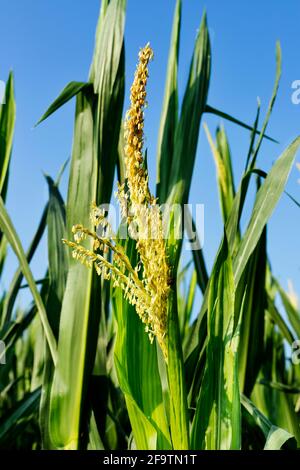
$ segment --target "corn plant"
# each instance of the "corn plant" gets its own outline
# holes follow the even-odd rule
[[[260,108],[252,127],[208,104],[211,55],[206,13],[202,18],[195,43],[182,104],[178,99],[178,62],[180,42],[181,0],[176,1],[157,148],[156,194],[150,191],[144,136],[145,106],[153,52],[149,43],[139,51],[139,60],[130,91],[130,107],[123,118],[125,71],[124,31],[126,0],[102,0],[96,34],[94,52],[87,82],[69,82],[38,122],[45,121],[70,99],[76,99],[73,145],[66,202],[60,193],[59,184],[65,164],[56,179],[44,175],[50,196],[29,248],[25,251],[5,206],[15,118],[15,105],[12,74],[6,85],[6,104],[0,108],[0,275],[7,260],[5,247],[9,244],[17,256],[19,266],[0,302],[0,338],[5,346],[0,352],[0,448],[23,449],[136,449],[157,450],[184,449],[207,450],[295,448],[300,445],[300,369],[290,359],[296,339],[300,337],[300,312],[291,295],[282,288],[272,271],[267,249],[268,222],[285,188],[300,142],[299,136],[278,156],[268,174],[258,167],[257,161],[263,139],[274,140],[265,133],[276,98],[281,70],[281,45],[276,45],[276,74],[274,88],[264,121],[259,129]],[[193,250],[191,259],[183,266],[181,213],[188,201],[202,119],[205,113],[211,113],[240,127],[240,132],[250,132],[250,144],[245,160],[245,169],[238,182],[233,178],[233,161],[225,127],[217,127],[215,139],[204,122],[204,128],[215,163],[223,231],[211,272],[207,270],[203,250]],[[48,260],[43,280],[35,280],[29,265],[45,231],[47,235]],[[122,215],[119,227],[114,230],[102,205],[111,201],[116,172],[118,181],[116,194]],[[26,308],[16,307],[20,289],[30,289],[33,302]],[[245,230],[241,223],[246,196],[254,198]],[[253,178],[257,183],[255,194],[248,192]],[[195,223],[188,213],[189,226],[195,233]],[[202,293],[201,306],[196,301],[197,289]],[[194,320],[192,313],[196,306],[198,310]]]

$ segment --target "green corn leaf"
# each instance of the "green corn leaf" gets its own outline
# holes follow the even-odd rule
[[[16,113],[16,108],[14,94],[14,89],[13,74],[10,73],[5,89],[4,98],[4,103],[0,105],[0,194],[5,202],[8,180],[10,159],[12,151],[13,138]],[[0,231],[0,278],[6,257],[7,240]],[[5,314],[2,312],[0,316],[1,324],[3,324]]]
[[[1,236],[0,243],[0,279],[2,273],[4,264],[5,262],[7,250],[7,241],[5,237]],[[1,316],[0,317],[0,324],[2,324]],[[1,314],[2,316],[3,312],[1,312]]]
[[[270,316],[281,332],[282,336],[287,340],[290,345],[294,342],[294,338],[293,334],[290,330],[289,326],[288,326],[276,307],[274,301],[270,296],[268,293],[267,302],[267,311]]]
[[[167,202],[172,211],[178,204],[182,205],[187,202],[195,160],[201,118],[206,104],[210,74],[210,44],[205,13],[204,13],[195,45],[187,86],[185,92],[180,116],[175,135],[175,147],[171,170],[171,177],[169,183]],[[185,372],[183,358],[182,345],[180,341],[180,329],[178,320],[176,291],[172,289],[168,309],[168,349],[169,353],[168,374],[168,379],[170,395],[170,419],[172,440],[174,448],[183,449],[189,448],[188,416],[187,409],[187,393],[185,381]],[[173,269],[171,277],[175,278],[180,255],[181,241],[176,235],[178,222],[174,213],[170,213],[169,218],[167,247],[170,263]]]
[[[194,270],[191,276],[190,282],[189,283],[189,287],[187,295],[184,309],[183,322],[182,332],[184,333],[185,330],[187,330],[190,322],[191,317],[196,294],[197,276],[196,270]],[[183,337],[185,336],[183,333]]]
[[[238,239],[239,243],[239,224],[244,205],[245,200],[249,185],[251,173],[252,171],[256,172],[255,167],[258,154],[261,146],[265,131],[267,127],[276,98],[277,94],[281,72],[281,53],[280,44],[276,43],[276,71],[274,87],[265,118],[256,146],[255,145],[255,137],[258,123],[260,108],[260,103],[258,103],[258,107],[256,119],[252,131],[249,150],[248,152],[246,164],[246,169],[244,174],[234,202],[230,217],[228,221],[227,232],[231,248]]]
[[[88,450],[105,450],[104,446],[99,435],[95,418],[94,414],[92,413],[90,424],[90,432],[89,439]]]
[[[0,422],[0,447],[3,449],[10,447],[12,442],[15,442],[16,436],[21,435],[24,430],[26,426],[26,419],[31,416],[33,412],[37,409],[40,397],[41,389],[36,389],[35,391],[30,393],[23,398],[20,402],[15,405],[11,412],[9,416],[5,416]]]
[[[294,440],[293,435],[289,433],[284,429],[280,428],[278,428],[274,426],[270,430],[265,443],[264,450],[277,450],[282,448],[284,444],[291,440],[291,439]]]
[[[173,204],[177,203],[182,204],[186,202],[188,197],[194,165],[197,147],[200,122],[205,108],[208,90],[210,75],[210,44],[207,26],[206,13],[204,13],[198,35],[196,41],[190,69],[189,77],[184,96],[179,122],[176,129],[174,154],[170,171],[171,177],[169,182],[168,197],[168,203]]]
[[[224,234],[224,240],[212,274],[209,291],[207,325],[208,329],[207,355],[206,366],[196,409],[192,430],[192,448],[213,450],[239,449],[241,444],[241,425],[238,375],[238,332],[234,330],[234,295],[235,291],[232,264],[227,245],[226,237]]]
[[[41,118],[38,121],[35,125],[36,126],[45,120],[56,111],[83,90],[89,87],[91,87],[91,83],[81,82],[77,82],[73,81],[66,85],[65,87],[54,101],[48,108]]]
[[[21,286],[24,274],[20,266],[16,271],[13,278],[11,282],[7,293],[5,297],[3,308],[3,315],[2,326],[12,317],[13,310],[18,293]],[[45,231],[47,214],[48,208],[48,204],[47,204],[42,214],[38,227],[26,254],[26,258],[28,263],[29,264],[32,259]]]
[[[300,434],[298,417],[295,411],[295,404],[294,399],[291,394],[269,387],[261,385],[261,381],[288,383],[292,380],[291,375],[288,370],[292,371],[287,365],[286,349],[284,344],[282,335],[271,321],[267,320],[265,324],[265,349],[263,358],[263,362],[258,380],[252,392],[251,398],[254,403],[261,412],[270,419],[273,424],[284,429],[293,435],[297,441],[298,445],[300,441]]]
[[[186,264],[182,269],[178,271],[177,280],[178,284],[181,284],[179,283],[184,282],[185,277],[187,274],[190,267],[192,263],[192,260],[191,260],[186,263]]]
[[[208,281],[208,275],[205,261],[203,253],[202,245],[197,232],[196,225],[192,217],[190,210],[189,209],[185,211],[185,223],[188,239],[199,248],[195,249],[195,245],[193,248],[192,253],[195,267],[197,275],[197,282],[203,294],[206,289]]]
[[[45,342],[44,337],[42,326],[37,316],[36,315],[29,327],[28,331],[29,339],[33,356],[32,368],[31,372],[30,385],[30,390],[33,391],[38,388],[42,386],[42,380],[44,364],[44,346]],[[52,364],[51,356],[49,352],[49,360]]]
[[[60,312],[65,289],[68,269],[68,253],[66,247],[61,241],[65,236],[65,208],[63,200],[56,185],[50,177],[46,175],[49,191],[49,199],[47,216],[48,256],[49,265],[48,269],[49,277],[46,300],[46,307],[48,314],[49,322],[56,338],[58,338]],[[49,433],[49,411],[51,387],[53,377],[54,369],[47,344],[43,343],[44,368],[43,373],[43,383],[41,395],[39,419],[43,446],[44,449],[51,448],[51,441]]]
[[[269,381],[264,379],[260,379],[258,383],[262,385],[264,385],[286,393],[296,394],[300,394],[300,387],[295,385],[290,385],[284,384],[277,382]]]
[[[95,93],[89,88],[82,90],[77,96],[74,138],[67,206],[67,237],[72,238],[71,226],[77,222],[89,227],[90,202],[95,201],[99,204],[110,200],[119,137],[124,89],[124,50],[123,41],[125,10],[126,1],[122,0],[111,0],[104,15],[99,18],[103,25],[97,27],[96,48],[100,45],[92,68],[94,75],[93,85]],[[98,336],[98,330],[101,308],[100,285],[99,278],[90,270],[71,259],[61,314],[58,348],[58,363],[55,370],[51,392],[50,415],[50,436],[53,447],[75,449],[81,445],[79,438],[81,428],[83,404],[86,396],[88,381],[93,368]]]
[[[0,333],[0,338],[5,344],[5,350],[2,352],[0,352],[0,365],[4,354],[7,355],[10,348],[15,345],[16,342],[22,335],[26,330],[35,316],[36,312],[36,309],[34,305],[24,316],[16,319],[15,321],[7,322],[1,330]]]
[[[230,213],[235,195],[235,191],[233,179],[233,174],[231,162],[231,157],[228,143],[224,128],[217,129],[217,144],[214,143],[208,128],[204,122],[204,127],[215,162],[217,173],[217,178],[221,209],[224,223],[226,223]]]
[[[235,317],[241,315],[240,328],[240,339],[238,352],[239,356],[239,380],[240,390],[248,396],[250,396],[255,383],[262,363],[264,352],[264,319],[266,303],[265,281],[266,277],[266,265],[267,261],[266,250],[266,229],[262,235],[255,250],[251,256],[239,283],[236,294]]]
[[[94,84],[97,64],[98,59],[102,45],[101,44],[101,38],[104,21],[110,0],[102,0],[101,3],[98,22],[97,25],[95,37],[95,43],[93,55],[93,59],[91,65],[89,75],[89,81]]]
[[[295,199],[291,194],[286,191],[285,192],[285,193],[292,202],[299,208],[300,208],[300,202]]]
[[[64,201],[56,185],[50,176],[46,176],[46,180],[49,188],[49,200],[47,218],[48,252],[48,257],[49,265],[48,269],[49,277],[49,288],[47,300],[47,310],[49,313],[49,321],[56,338],[58,335],[59,319],[62,301],[64,295],[68,269],[68,262],[69,254],[67,248],[61,241],[66,235],[66,218]]]
[[[229,144],[225,129],[223,125],[217,128],[216,134],[216,138],[217,148],[225,165],[226,171],[227,192],[230,196],[232,202],[236,194],[235,188],[233,172],[231,153]],[[232,205],[233,204],[229,205],[231,210]]]
[[[273,425],[255,406],[247,397],[242,394],[241,397],[241,402],[243,407],[243,411],[251,417],[256,425],[260,428],[264,435],[266,440],[265,443],[264,450],[277,450],[281,449],[284,444],[288,443],[293,444],[293,440],[295,442],[294,436],[285,430]]]
[[[290,323],[298,339],[299,337],[300,339],[300,312],[295,308],[287,294],[281,286],[278,281],[275,280],[275,284],[277,288],[279,293],[286,312]]]
[[[256,145],[254,149],[252,157],[249,160],[249,168],[254,168],[256,161],[264,136],[272,111],[275,103],[278,91],[281,74],[281,49],[280,44],[277,40],[276,47],[276,70],[275,81],[273,91],[268,107],[265,119]]]
[[[260,115],[260,108],[261,104],[259,99],[257,99],[257,110],[255,119],[252,131],[251,130],[250,143],[246,161],[245,170],[246,171],[248,167],[250,160],[251,156],[253,155],[253,151],[256,137],[258,126],[259,119]]]
[[[201,343],[201,347],[194,349],[185,362],[186,378],[187,382],[188,398],[188,405],[191,410],[195,410],[196,409],[199,393],[204,374],[205,368],[206,358],[207,336],[207,328],[206,317],[205,321],[201,324],[199,346]],[[184,349],[185,354],[188,349],[190,338],[190,333],[186,337],[184,344],[185,348]]]
[[[6,84],[5,95],[5,103],[0,105],[0,129],[1,133],[0,138],[0,194],[4,201],[5,199],[9,166],[12,149],[16,112],[16,108],[14,94],[14,86],[13,75],[11,72]]]
[[[131,399],[131,396],[125,393],[125,397],[127,409],[129,414],[131,418],[131,423],[133,431],[134,439],[139,439],[136,441],[134,440],[134,448],[136,447],[142,450],[152,450],[157,449],[157,433],[155,427],[151,423],[146,417],[144,413],[140,410],[135,401]]]
[[[172,163],[167,202],[171,208],[187,203],[197,147],[200,122],[206,103],[210,74],[210,45],[205,13],[204,13],[195,45],[188,82],[185,93],[178,125],[176,130],[174,155]],[[189,448],[189,441],[187,403],[187,393],[185,381],[185,372],[177,309],[176,291],[172,293],[169,303],[168,316],[168,342],[169,356],[168,373],[170,397],[170,416],[172,440],[175,448],[185,449]],[[168,237],[167,246],[170,262],[173,268],[173,273],[170,277],[176,278],[176,271],[180,255],[181,241],[176,236],[178,221],[173,212],[169,216]],[[199,268],[205,268],[203,256],[198,256],[196,260],[199,264]],[[176,383],[174,376],[178,377]],[[200,273],[198,268],[198,280]],[[192,336],[196,337],[195,331]],[[201,271],[205,274],[205,269]]]
[[[2,318],[2,325],[11,318],[13,312],[13,308],[20,288],[26,287],[21,285],[23,277],[23,273],[20,266],[16,271],[12,280],[10,284],[9,289],[5,297],[3,308]],[[27,251],[26,256],[28,263],[31,261],[36,251],[43,236],[45,229],[47,220],[48,208],[48,202],[43,211],[38,227],[30,245]],[[62,165],[60,170],[55,183],[58,188],[62,176],[66,167],[68,160]],[[40,283],[37,280],[36,284]]]
[[[177,206],[187,202],[194,165],[197,147],[200,122],[206,103],[210,74],[210,45],[206,19],[206,14],[204,13],[196,41],[187,84],[185,92],[180,116],[175,135],[175,148],[170,171],[171,175],[169,183],[167,203],[170,210],[167,231],[168,236],[167,243],[167,248],[170,264],[172,268],[171,278],[175,279],[180,255],[181,241],[177,235],[180,223],[175,213]],[[180,329],[177,308],[176,286],[173,285],[168,303],[168,329],[167,333],[168,339],[168,381],[170,396],[170,422],[173,447],[179,449],[189,449],[189,442],[187,396],[182,346],[180,339]]]
[[[167,312],[168,324],[167,330],[168,352],[168,359],[167,372],[170,397],[170,425],[172,441],[174,449],[179,450],[188,450],[190,446],[189,439],[188,418],[187,395],[185,380],[185,376],[182,347],[180,337],[180,332],[177,307],[177,295],[176,286],[171,286],[168,301],[168,308]]]
[[[260,238],[265,226],[273,212],[286,184],[290,172],[300,143],[300,137],[292,142],[276,161],[257,193],[254,206],[248,227],[238,248],[233,260],[233,267],[235,282],[238,285],[244,269]],[[248,180],[253,171],[249,170],[243,177],[242,181],[235,197],[232,209],[226,225],[226,231],[229,245],[234,254],[236,250],[235,245],[240,217],[241,203],[244,199],[248,186]],[[195,358],[200,351],[203,345],[198,343],[201,324],[206,316],[208,297],[208,290],[206,290],[201,309],[191,335],[187,352],[187,355]]]
[[[162,388],[158,365],[157,350],[155,344],[151,344],[144,327],[135,310],[124,298],[121,290],[117,289],[114,293],[113,301],[115,318],[117,323],[117,337],[114,352],[116,369],[120,386],[125,396],[129,416],[132,427],[135,444],[138,449],[170,449],[171,445],[162,392]],[[126,251],[132,262],[135,260],[133,240],[130,240]]]
[[[269,173],[266,179],[258,191],[255,202],[251,218],[248,227],[239,247],[239,249],[234,261],[234,271],[236,283],[238,282],[241,276],[247,262],[251,254],[255,248],[266,224],[272,214],[283,191],[293,164],[298,149],[300,144],[300,136],[293,141],[276,161]]]
[[[170,46],[164,98],[161,116],[157,147],[157,193],[160,203],[165,202],[168,190],[170,174],[175,147],[175,136],[178,120],[178,86],[177,82],[178,62],[180,38],[181,16],[181,0],[177,0],[175,8],[173,23],[173,27]]]
[[[206,113],[210,113],[227,120],[244,128],[248,130],[253,131],[254,129],[254,134],[260,134],[261,132],[243,122],[228,114],[208,105],[206,105],[205,110]],[[262,134],[264,138],[275,143],[279,143],[278,141],[265,134]]]
[[[89,302],[92,278],[92,272],[80,264],[70,260],[67,282],[62,306],[58,347],[58,363],[54,373],[51,392],[50,409],[49,435],[52,447],[57,448],[76,448],[79,444],[78,440],[80,421],[80,412],[83,389],[86,354],[86,347],[89,325]],[[96,186],[95,173],[96,163],[93,150],[93,97],[85,91],[78,94],[77,99],[73,150],[68,200],[68,213],[70,228],[66,231],[71,238],[71,225],[77,221],[88,225],[89,205],[95,197]]]
[[[96,44],[96,48],[99,47],[99,53],[95,58],[94,71],[95,75],[94,82],[94,90],[98,97],[98,102],[96,112],[96,121],[99,132],[95,134],[94,145],[97,150],[99,162],[97,180],[97,201],[104,203],[108,203],[110,201],[114,176],[118,155],[118,148],[121,126],[121,122],[124,98],[125,74],[125,50],[123,38],[124,31],[126,0],[114,0],[109,3],[103,25],[103,29],[100,29],[100,36]]]
[[[36,285],[22,246],[19,238],[15,230],[8,214],[5,208],[2,198],[0,198],[0,226],[8,241],[15,253],[18,259],[24,275],[27,281],[38,310],[40,318],[49,347],[53,361],[56,363],[57,356],[56,343],[53,333],[49,324],[46,311],[42,300]]]

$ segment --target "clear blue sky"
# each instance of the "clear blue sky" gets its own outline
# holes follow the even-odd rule
[[[33,125],[62,88],[71,80],[83,81],[87,78],[92,55],[95,29],[99,10],[99,0],[12,0],[8,1],[0,0],[1,23],[0,34],[0,79],[5,80],[10,69],[14,70],[16,84],[17,120],[7,204],[9,212],[26,248],[31,240],[47,198],[47,190],[42,171],[54,176],[71,151],[74,110],[74,103],[69,104],[35,130]],[[280,145],[264,142],[259,159],[258,166],[267,171],[274,160],[289,142],[300,133],[300,107],[291,103],[291,82],[300,78],[299,37],[300,3],[296,0],[250,1],[230,0],[223,2],[219,0],[183,0],[183,20],[182,24],[179,79],[181,98],[185,84],[194,41],[204,7],[206,7],[212,43],[212,74],[208,100],[210,104],[252,124],[255,116],[257,95],[261,99],[264,112],[273,86],[275,67],[275,41],[280,39],[283,56],[283,71],[278,99],[267,131],[280,141]],[[151,65],[146,128],[151,177],[154,182],[156,143],[164,85],[163,78],[165,74],[175,0],[128,0],[126,27],[126,101],[140,46],[150,41],[155,53],[155,60]],[[274,271],[285,287],[288,278],[292,279],[296,289],[300,292],[300,265],[299,254],[300,210],[284,196],[270,221],[268,235],[269,251]],[[201,129],[190,202],[205,203],[205,255],[210,267],[221,236],[221,226],[214,166],[204,133]],[[238,182],[244,163],[249,141],[249,132],[225,122],[231,145],[235,175]],[[37,278],[43,276],[46,260],[46,246],[45,241],[31,265]],[[289,179],[288,190],[300,200],[299,172],[294,168]],[[17,263],[11,254],[11,261],[5,272],[4,282],[7,287]],[[219,123],[217,117],[204,116],[212,133]],[[65,195],[67,175],[65,175],[62,190]]]

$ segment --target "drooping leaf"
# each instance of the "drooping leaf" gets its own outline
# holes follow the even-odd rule
[[[2,325],[12,317],[13,309],[24,275],[22,270],[20,266],[16,271],[13,278],[11,282],[7,293],[5,297],[3,308],[3,316]],[[37,248],[43,236],[46,225],[46,221],[48,208],[48,203],[43,211],[38,227],[30,245],[27,251],[26,256],[27,262],[30,263]]]
[[[281,449],[283,445],[289,441],[294,441],[294,436],[283,429],[275,426],[262,414],[248,398],[243,395],[241,397],[241,401],[243,408],[247,414],[251,416],[255,423],[262,431],[266,439],[265,443],[264,450],[277,450]],[[293,445],[293,442],[290,443]]]
[[[37,307],[40,318],[51,353],[52,358],[55,364],[57,359],[56,342],[48,320],[44,305],[36,285],[25,255],[22,245],[4,205],[2,198],[0,198],[0,226],[13,250],[18,258],[21,268],[30,288],[33,297]]]
[[[73,81],[66,85],[65,87],[54,101],[48,108],[41,118],[40,118],[36,124],[36,126],[45,120],[61,107],[83,90],[89,87],[91,87],[91,83],[81,82],[77,82]]]
[[[213,114],[227,120],[244,128],[248,130],[253,130],[253,127],[232,116],[209,105],[206,105],[205,110],[206,114],[207,113]],[[271,137],[264,135],[264,138],[273,142],[278,143],[278,141],[277,141]],[[256,130],[254,134],[258,134],[261,132]]]

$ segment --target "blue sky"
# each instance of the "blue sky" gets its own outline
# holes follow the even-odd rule
[[[0,80],[6,80],[10,68],[14,70],[17,105],[17,121],[7,203],[8,209],[25,248],[29,245],[47,198],[47,190],[42,171],[55,176],[63,162],[70,156],[75,104],[71,102],[35,130],[34,124],[63,87],[71,80],[83,81],[87,79],[93,48],[95,30],[99,8],[99,0],[43,0],[9,1],[0,0],[1,21],[0,36]],[[279,93],[268,131],[273,136],[280,141],[279,145],[264,141],[257,166],[267,171],[288,143],[300,133],[300,107],[291,103],[292,82],[300,78],[300,68],[298,47],[300,3],[296,0],[285,1],[275,0],[271,2],[230,0],[223,2],[219,0],[183,0],[179,82],[181,99],[184,90],[194,41],[204,7],[206,8],[212,44],[212,72],[208,103],[249,123],[253,122],[256,110],[256,98],[260,97],[264,113],[272,90],[275,72],[275,44],[278,38],[282,44],[283,70]],[[146,139],[151,177],[154,183],[156,144],[162,99],[175,0],[128,0],[126,24],[126,104],[139,48],[150,41],[155,53],[155,59],[151,65],[148,98],[149,106],[146,112]],[[300,211],[284,195],[270,222],[268,233],[269,253],[274,271],[285,287],[289,277],[300,294],[300,270],[299,249]],[[222,232],[214,165],[204,132],[201,127],[195,170],[191,192],[191,202],[205,204],[205,238],[204,251],[208,266],[211,266]],[[249,142],[249,132],[225,122],[232,152],[235,177],[238,182],[244,164]],[[31,266],[37,278],[43,276],[46,262],[46,245],[44,241]],[[287,188],[296,198],[300,199],[299,172],[294,167]],[[7,286],[17,264],[12,253],[1,287]],[[204,119],[213,134],[219,122],[218,118],[206,115]],[[67,173],[63,180],[62,191],[66,193]]]

